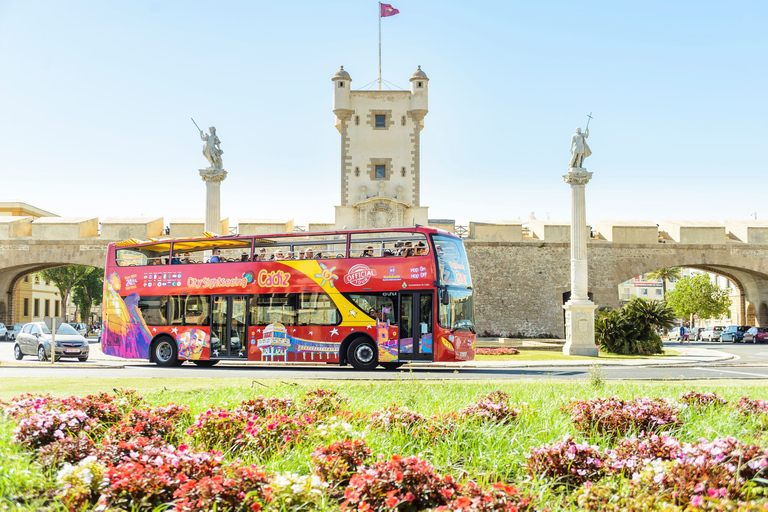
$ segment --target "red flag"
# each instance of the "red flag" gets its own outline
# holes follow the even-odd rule
[[[392,7],[392,5],[388,4],[381,3],[380,6],[380,16],[383,17],[387,17],[399,14],[400,11],[397,9]]]

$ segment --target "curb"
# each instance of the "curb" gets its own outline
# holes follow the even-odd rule
[[[75,368],[87,370],[88,369],[125,369],[125,364],[117,364],[95,363],[91,364],[85,363],[76,364],[72,363],[56,363],[52,364],[48,363],[39,364],[31,363],[26,364],[20,363],[12,363],[0,362],[0,370],[7,368],[46,368],[50,369],[57,368]]]

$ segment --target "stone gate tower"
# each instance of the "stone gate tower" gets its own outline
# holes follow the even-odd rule
[[[428,223],[427,208],[420,205],[420,132],[424,126],[424,118],[428,112],[428,78],[420,68],[410,77],[411,91],[351,91],[351,76],[342,67],[332,78],[334,90],[333,111],[336,117],[336,127],[341,135],[341,205],[336,207],[335,228],[361,228],[409,226]]]

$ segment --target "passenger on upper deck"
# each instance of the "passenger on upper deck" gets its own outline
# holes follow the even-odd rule
[[[266,261],[266,251],[263,247],[259,249],[257,259],[256,257],[256,261]]]
[[[374,257],[374,251],[372,246],[367,246],[366,248],[361,255],[361,257]]]
[[[308,259],[314,259],[314,253],[312,247],[308,247],[305,252],[305,258]]]
[[[416,247],[416,255],[426,255],[427,251],[425,243],[422,241],[418,242],[418,243]]]
[[[212,256],[210,260],[211,263],[217,263],[222,261],[221,256],[221,252],[219,248],[215,247],[212,252]]]
[[[298,253],[298,259],[301,260],[305,259],[305,251],[304,249],[300,249]]]
[[[180,264],[181,262],[181,256],[178,252],[171,260],[171,264]]]
[[[191,253],[188,252],[184,253],[184,257],[181,259],[181,263],[184,264],[186,264],[191,263],[190,254]]]

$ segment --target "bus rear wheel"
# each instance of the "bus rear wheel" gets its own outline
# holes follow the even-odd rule
[[[182,363],[178,359],[178,350],[175,342],[170,338],[164,337],[156,341],[152,348],[154,361],[158,366],[165,367],[175,366]]]
[[[369,371],[375,369],[378,363],[378,352],[377,348],[370,339],[362,338],[363,337],[353,340],[348,349],[347,354],[347,359],[352,366],[357,370],[362,371]]]
[[[389,371],[393,371],[401,367],[404,363],[402,362],[383,362],[379,363],[384,369]]]
[[[211,367],[215,365],[220,361],[217,360],[193,360],[192,362],[199,367]]]

